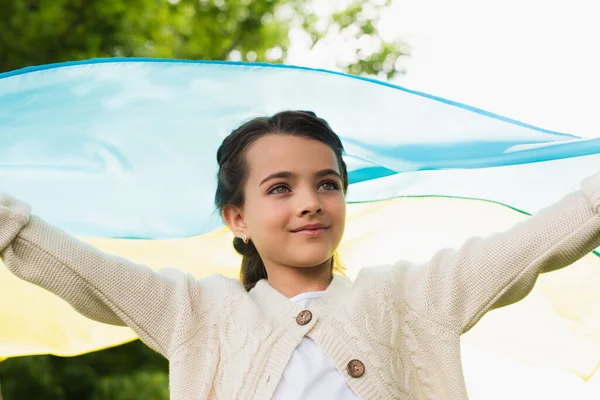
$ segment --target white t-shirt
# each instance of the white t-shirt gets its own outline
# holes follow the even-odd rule
[[[273,400],[360,400],[349,386],[342,375],[312,339],[304,337],[292,356],[274,393]],[[310,305],[325,292],[310,292],[299,294],[289,300],[299,305],[304,309],[310,309]]]

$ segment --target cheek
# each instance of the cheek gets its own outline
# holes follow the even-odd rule
[[[328,210],[330,215],[337,220],[338,224],[340,221],[338,220],[345,220],[346,209],[346,205],[345,200],[343,196],[337,196],[330,199]]]
[[[269,230],[272,234],[281,233],[282,230],[288,227],[290,215],[288,209],[279,205],[274,205],[271,207],[269,207],[264,210],[264,218],[265,228]]]
[[[337,220],[340,227],[339,231],[340,239],[341,241],[341,237],[343,234],[345,229],[346,217],[346,206],[345,201],[343,201],[339,209],[339,211],[338,215],[336,215]]]
[[[287,227],[290,215],[289,206],[286,205],[286,202],[264,200],[253,209],[251,224],[253,229],[257,234],[266,235],[266,240],[271,241],[276,238],[270,238],[269,236],[274,235]]]
[[[330,222],[334,224],[335,228],[334,229],[335,235],[340,237],[340,240],[345,228],[346,214],[346,205],[345,200],[342,196],[336,197],[331,198],[327,200],[326,209],[326,213],[328,214]]]

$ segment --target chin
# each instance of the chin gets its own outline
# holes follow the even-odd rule
[[[298,268],[310,268],[317,267],[331,260],[332,254],[324,254],[320,256],[314,255],[308,257],[304,255],[292,258],[288,265],[292,265]]]

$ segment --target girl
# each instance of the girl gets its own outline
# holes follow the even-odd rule
[[[458,250],[441,250],[424,266],[405,262],[362,270],[354,282],[336,272],[335,253],[344,232],[347,173],[340,140],[325,121],[309,112],[283,112],[268,118],[255,118],[232,132],[223,142],[217,153],[219,169],[215,200],[225,222],[235,235],[234,248],[243,255],[241,282],[216,275],[201,280],[174,270],[156,272],[118,257],[104,254],[31,215],[29,206],[7,195],[0,196],[0,250],[5,264],[17,276],[52,291],[88,317],[104,323],[130,326],[148,346],[164,355],[170,361],[170,388],[172,400],[207,399],[467,399],[460,358],[460,335],[469,330],[489,310],[519,301],[530,292],[539,274],[567,266],[600,245],[600,174],[586,179],[579,190],[507,232],[469,240]]]

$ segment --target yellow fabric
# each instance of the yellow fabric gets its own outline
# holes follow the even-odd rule
[[[598,381],[594,375],[600,364],[600,259],[591,253],[569,268],[541,276],[533,292],[524,300],[515,305],[488,313],[462,340],[467,345],[515,365],[524,363],[560,373],[565,382],[570,382],[575,373],[589,383]],[[423,262],[439,247],[456,247],[468,237],[507,229],[527,216],[498,204],[472,200],[440,198],[401,198],[382,202],[349,205],[346,232],[339,253],[350,277],[354,277],[362,267],[404,259]],[[0,358],[34,354],[75,355],[116,345],[135,339],[131,330],[93,322],[79,315],[64,301],[37,287],[16,278],[4,268],[0,270]],[[201,236],[183,239],[158,241],[83,238],[88,242],[107,252],[120,255],[155,268],[174,267],[194,273],[198,278],[217,273],[232,277],[238,276],[240,259],[231,246],[232,235],[224,228]],[[467,382],[471,389],[478,384],[471,378],[477,369],[464,368]],[[466,366],[477,359],[465,353]],[[594,393],[600,394],[599,384],[595,384]]]

